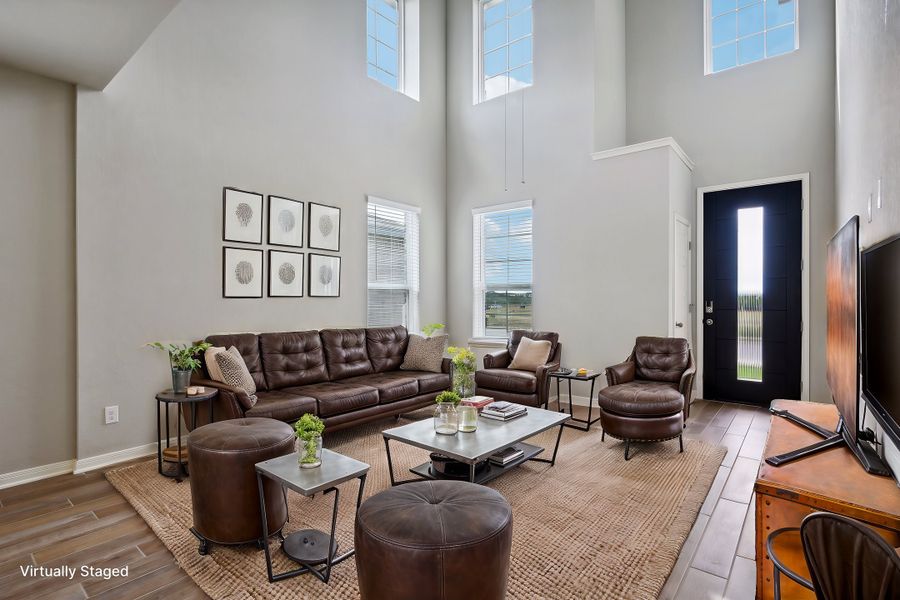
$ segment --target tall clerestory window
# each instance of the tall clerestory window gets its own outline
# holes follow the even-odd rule
[[[476,62],[475,103],[489,100],[533,85],[533,13],[532,0],[475,0],[475,21],[477,45],[475,49]]]
[[[390,88],[417,100],[419,99],[419,0],[366,0],[366,63],[368,76]]]
[[[798,0],[705,0],[704,6],[705,40],[705,74],[715,73],[791,52],[799,48],[799,30],[798,25],[799,11]]]

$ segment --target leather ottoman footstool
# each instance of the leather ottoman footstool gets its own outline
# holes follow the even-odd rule
[[[610,386],[601,390],[597,396],[601,411],[602,440],[607,435],[625,441],[625,460],[629,460],[630,442],[657,442],[678,438],[680,449],[683,453],[682,435],[684,428],[684,398],[680,391],[673,386],[665,383],[637,381]]]
[[[255,463],[289,454],[295,450],[295,435],[291,426],[283,422],[266,418],[243,418],[212,423],[193,430],[187,440],[193,513],[193,526],[190,531],[200,540],[199,553],[207,554],[209,542],[227,545],[262,542],[260,510]],[[287,519],[287,508],[282,488],[275,481],[265,480],[264,485],[268,532],[280,532]]]
[[[388,489],[366,500],[359,509],[355,527],[355,554],[361,598],[365,600],[389,599],[398,600],[501,600],[506,594],[512,534],[512,511],[506,500],[495,490],[467,482],[449,481],[427,481],[406,484]]]

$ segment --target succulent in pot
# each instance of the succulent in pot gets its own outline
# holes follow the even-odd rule
[[[211,343],[203,342],[192,344],[164,344],[160,342],[154,342],[146,345],[168,353],[172,375],[173,393],[185,393],[193,371],[200,369],[202,365],[198,355],[204,352],[211,347]]]

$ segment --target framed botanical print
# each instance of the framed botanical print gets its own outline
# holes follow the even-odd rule
[[[309,248],[332,251],[339,251],[340,247],[341,208],[323,205],[309,202],[308,242]]]
[[[263,250],[258,250],[229,247],[223,247],[223,298],[263,298]]]
[[[268,195],[268,243],[272,245],[294,247],[302,247],[304,234],[304,202],[278,196]]]
[[[223,241],[257,244],[262,244],[263,208],[263,198],[262,194],[226,187],[223,191]]]
[[[269,278],[268,293],[269,297],[303,297],[304,267],[305,258],[303,253],[274,250],[269,250]]]
[[[337,256],[309,253],[308,287],[309,297],[340,297],[341,258]]]

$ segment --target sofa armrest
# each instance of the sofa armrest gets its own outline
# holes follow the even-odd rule
[[[633,381],[635,377],[635,363],[632,361],[626,361],[606,368],[606,375],[608,386],[617,385],[627,383]]]
[[[451,373],[452,365],[452,360],[446,357],[442,359],[441,372],[447,374]]]
[[[496,368],[506,368],[512,363],[512,358],[507,348],[502,350],[493,352],[485,355],[483,361],[484,367],[485,369]]]
[[[689,360],[687,369],[683,373],[679,385],[679,390],[684,397],[685,405],[685,420],[689,414],[690,405],[692,398],[693,383],[696,371],[696,366],[693,359],[692,352],[689,355]]]
[[[200,377],[195,373],[191,380],[191,384],[219,390],[218,398],[214,400],[215,408],[215,416],[217,421],[240,418],[244,417],[243,402],[249,403],[249,398],[245,391],[227,384]]]

